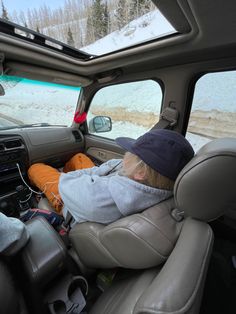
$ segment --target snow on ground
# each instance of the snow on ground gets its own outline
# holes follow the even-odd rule
[[[113,125],[112,132],[102,133],[99,135],[109,138],[114,139],[121,136],[127,136],[132,138],[136,138],[141,135],[148,131],[151,128],[147,128],[140,126],[139,126],[126,122],[114,122]],[[187,132],[186,137],[193,147],[194,151],[196,152],[204,145],[211,140],[205,137],[193,134]]]
[[[91,54],[100,55],[126,47],[143,42],[147,40],[150,40],[175,32],[174,28],[171,25],[163,16],[158,10],[154,10],[135,20],[131,22],[119,31],[112,32],[103,38],[88,46],[81,48],[81,50]]]
[[[6,95],[0,97],[0,114],[6,115],[24,123],[39,123],[45,122],[52,124],[70,125],[74,114],[79,93],[79,89],[69,88],[61,88],[45,84],[41,85],[25,83],[23,80],[11,88],[5,88]],[[116,93],[112,92],[112,96],[107,92],[105,99],[104,106],[112,107],[122,99],[122,101],[126,100],[131,103],[130,110],[136,110],[142,112],[145,110],[149,111],[153,111],[154,105],[157,112],[160,110],[161,100],[161,90],[155,86],[155,92],[148,91],[150,85],[144,82],[137,82],[134,86],[133,100],[130,92],[123,86],[118,86]],[[136,138],[150,129],[148,128],[127,122],[119,121],[114,121],[112,131],[105,133],[99,135],[113,139],[119,136],[127,136]],[[189,133],[188,132],[187,137],[196,151],[210,139]],[[147,104],[147,108],[143,108],[143,103]],[[144,99],[141,99],[140,95],[143,95]],[[109,102],[109,98],[113,100],[113,102]],[[158,84],[152,81],[151,84]],[[88,120],[92,118],[90,114]]]
[[[195,152],[196,152],[203,146],[210,141],[211,141],[211,140],[205,137],[197,135],[187,132],[186,137],[187,139],[191,144]]]
[[[97,93],[92,102],[94,106],[101,106],[109,108],[125,107],[129,111],[152,112],[160,112],[161,105],[162,101],[162,91],[159,84],[156,82],[151,80],[147,80],[138,82],[115,85],[111,87],[105,88],[97,92]]]
[[[44,122],[52,124],[67,125],[71,124],[77,103],[79,92],[79,88],[61,88],[55,85],[44,83],[40,85],[34,84],[23,80],[17,84],[9,85],[5,84],[6,95],[0,97],[0,123],[5,119],[3,115],[8,116],[20,122],[27,123],[40,123]],[[101,105],[105,108],[123,107],[127,108],[127,102],[129,111],[152,112],[159,113],[162,100],[162,92],[160,87],[157,82],[149,81],[140,82],[118,85],[111,88],[103,89],[101,93],[96,93],[96,105]],[[236,72],[232,71],[227,73],[209,74],[198,81],[195,91],[192,109],[206,111],[217,110],[221,112],[236,112]],[[171,26],[166,25],[157,11],[156,11],[134,21],[120,31],[116,31],[86,48],[88,52],[94,53],[92,48],[101,49],[98,47],[112,47],[112,50],[121,48],[123,44],[132,44],[134,40],[142,41],[146,35],[154,37],[157,36],[156,30],[160,27],[169,27],[169,31],[173,30]],[[113,121],[113,131],[106,133],[101,133],[100,135],[105,137],[114,138],[118,136],[129,136],[135,138],[148,130],[148,129],[142,126],[122,121]],[[188,133],[187,136],[196,151],[209,140],[204,137]],[[9,126],[13,122],[9,120]]]
[[[195,88],[195,92],[193,102],[195,110],[207,110],[205,111],[215,110],[227,112],[236,112],[236,71],[227,71],[229,72],[212,73],[204,75],[197,83]]]
[[[11,117],[20,122],[21,120],[24,124],[33,123],[39,123],[46,122],[50,124],[69,125],[71,124],[81,88],[61,87],[59,85],[46,83],[38,84],[32,81],[23,79],[14,86],[9,88],[5,82],[5,95],[0,97],[0,113]]]

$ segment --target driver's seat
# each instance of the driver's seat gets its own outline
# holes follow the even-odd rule
[[[199,312],[202,294],[213,242],[213,233],[207,221],[215,219],[229,209],[234,209],[236,205],[235,183],[236,179],[236,139],[225,138],[212,141],[204,146],[181,172],[176,181],[174,189],[174,196],[176,208],[180,211],[184,211],[186,217],[177,242],[166,262],[145,270],[132,270],[122,279],[114,280],[111,286],[99,297],[89,314],[132,314],[163,313],[173,314],[186,313],[191,314]],[[97,239],[91,238],[91,224],[88,223],[87,249],[90,250],[90,243],[95,241],[99,244],[99,232]],[[74,242],[79,241],[72,229],[71,235]],[[101,260],[98,256],[98,268],[101,267]],[[86,230],[86,223],[81,225],[84,231]],[[95,251],[94,258],[94,266],[97,258]],[[82,262],[86,262],[87,252]],[[123,241],[125,247],[130,244]],[[84,255],[80,250],[79,255]],[[143,232],[148,234],[147,229]]]

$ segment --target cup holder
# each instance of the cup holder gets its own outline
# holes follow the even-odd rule
[[[81,289],[82,293],[86,296],[88,293],[88,284],[85,278],[80,276],[75,276],[69,285],[68,290],[68,298],[72,303],[76,303],[77,297],[78,288]]]
[[[65,314],[67,310],[66,305],[62,300],[57,300],[55,301],[54,301],[52,305],[52,310],[53,308],[54,313],[59,314]]]
[[[88,284],[85,278],[81,276],[72,277],[68,276],[61,279],[59,283],[56,283],[55,289],[50,291],[46,296],[46,301],[48,304],[51,314],[64,314],[69,313],[78,314],[82,311],[86,304],[85,297],[88,293]]]

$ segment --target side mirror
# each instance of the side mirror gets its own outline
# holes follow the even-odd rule
[[[2,85],[0,83],[0,96],[1,96],[5,95],[5,91]]]
[[[95,117],[89,121],[89,132],[93,133],[97,133],[108,132],[112,130],[112,122],[110,117],[106,116],[97,116]]]

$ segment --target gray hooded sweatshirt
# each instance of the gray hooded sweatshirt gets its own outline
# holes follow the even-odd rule
[[[65,218],[68,210],[74,218],[76,222],[92,221],[107,224],[125,216],[139,212],[160,202],[168,198],[172,195],[172,191],[157,189],[140,183],[119,174],[122,167],[122,159],[113,159],[97,167],[64,173],[60,176],[59,187],[59,192],[64,203],[63,212]]]

